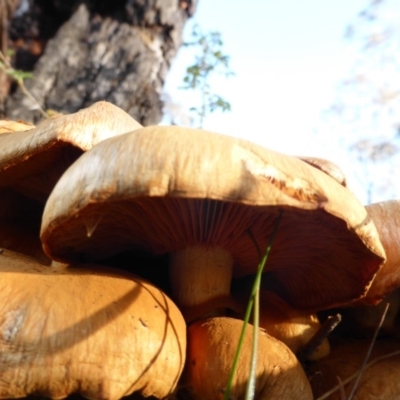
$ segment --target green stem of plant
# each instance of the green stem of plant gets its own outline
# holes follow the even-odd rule
[[[253,330],[252,347],[250,364],[249,373],[249,379],[247,383],[245,399],[253,399],[255,395],[256,379],[256,372],[258,357],[258,344],[259,322],[259,294],[261,279],[261,274],[259,281],[257,278],[258,274],[257,273],[256,281],[258,280],[258,283],[256,291],[254,295],[254,299],[253,304],[254,308],[253,315]]]
[[[18,79],[14,78],[13,78],[17,83],[22,93],[34,103],[36,104],[36,107],[38,111],[44,118],[48,118],[49,116],[43,109],[39,103],[34,97],[28,90],[25,85],[23,79],[19,78]],[[7,57],[0,50],[0,60],[9,71],[11,71],[15,72],[15,70],[10,63]]]
[[[259,264],[256,276],[253,285],[252,290],[245,314],[243,325],[239,339],[239,341],[228,380],[227,386],[224,395],[224,400],[230,400],[230,395],[232,387],[233,378],[235,374],[239,358],[245,335],[246,329],[254,303],[256,302],[255,310],[254,314],[258,314],[254,318],[254,323],[258,324],[254,328],[250,372],[247,386],[245,399],[248,400],[254,398],[256,375],[255,377],[257,361],[258,336],[259,308],[259,293],[262,274],[267,260],[272,247],[273,242],[276,236],[283,213],[283,211],[280,211],[277,219],[266,250]]]

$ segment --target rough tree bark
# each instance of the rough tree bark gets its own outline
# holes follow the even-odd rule
[[[144,125],[157,124],[162,116],[162,102],[160,97],[164,81],[172,60],[181,44],[184,24],[194,11],[196,1],[168,0],[79,0],[66,2],[61,0],[20,0],[20,4],[9,26],[9,47],[15,50],[14,63],[18,69],[26,71],[33,70],[34,78],[26,80],[25,84],[44,109],[51,109],[63,113],[72,113],[99,100],[107,100],[122,108]],[[12,87],[3,107],[4,114],[9,118],[37,122],[40,117],[33,103],[15,87]]]

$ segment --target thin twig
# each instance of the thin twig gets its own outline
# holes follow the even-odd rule
[[[25,85],[23,79],[13,77],[13,78],[17,83],[22,93],[33,102],[36,104],[37,109],[42,116],[47,119],[49,117],[48,115],[41,106],[40,104],[28,90]],[[0,51],[0,60],[4,65],[6,70],[4,71],[8,70],[12,72],[16,71],[15,70],[10,63],[7,57],[6,58],[2,51]]]
[[[384,309],[380,320],[378,325],[375,330],[374,334],[367,352],[366,356],[360,369],[356,380],[352,390],[348,399],[348,400],[352,400],[354,396],[358,386],[359,382],[364,371],[366,367],[368,360],[370,356],[377,337],[380,329],[385,319],[388,310],[390,305],[391,304],[387,303]]]
[[[298,353],[298,357],[299,361],[303,364],[314,352],[322,343],[336,327],[341,321],[341,314],[337,314],[333,316],[330,316],[323,322],[318,330],[312,337],[303,347]]]
[[[337,376],[338,383],[340,392],[340,400],[346,400],[346,396],[345,389],[344,385],[339,376]]]

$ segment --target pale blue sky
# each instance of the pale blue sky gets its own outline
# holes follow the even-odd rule
[[[228,79],[219,77],[213,81],[213,90],[230,101],[233,111],[224,114],[216,113],[207,118],[204,128],[210,130],[244,138],[281,152],[298,155],[310,155],[328,158],[340,165],[349,177],[350,185],[364,201],[362,190],[352,173],[353,168],[345,148],[341,147],[340,138],[324,134],[320,127],[321,113],[332,104],[338,83],[346,76],[355,58],[355,52],[344,38],[345,29],[355,18],[359,12],[369,4],[369,0],[249,0],[245,2],[237,0],[199,0],[198,8],[192,22],[187,25],[188,32],[192,23],[197,22],[204,31],[217,30],[223,35],[225,53],[231,56],[231,66],[236,75]],[[173,65],[165,88],[175,102],[189,108],[194,100],[188,92],[177,90],[186,68],[192,61],[184,48],[179,54]]]

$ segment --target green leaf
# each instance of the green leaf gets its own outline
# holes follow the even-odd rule
[[[210,81],[213,75],[218,74],[227,77],[234,75],[229,65],[230,57],[224,54],[222,49],[223,43],[220,32],[214,31],[206,33],[203,32],[197,23],[192,29],[191,40],[184,43],[185,46],[190,46],[196,48],[198,52],[195,56],[195,62],[186,69],[186,73],[183,79],[183,84],[179,89],[188,90],[192,90],[198,92],[201,103],[200,107],[194,107],[190,108],[190,112],[196,112],[201,121],[201,125],[206,116],[218,110],[224,111],[230,111],[231,107],[230,103],[218,95],[214,94],[210,91]]]

